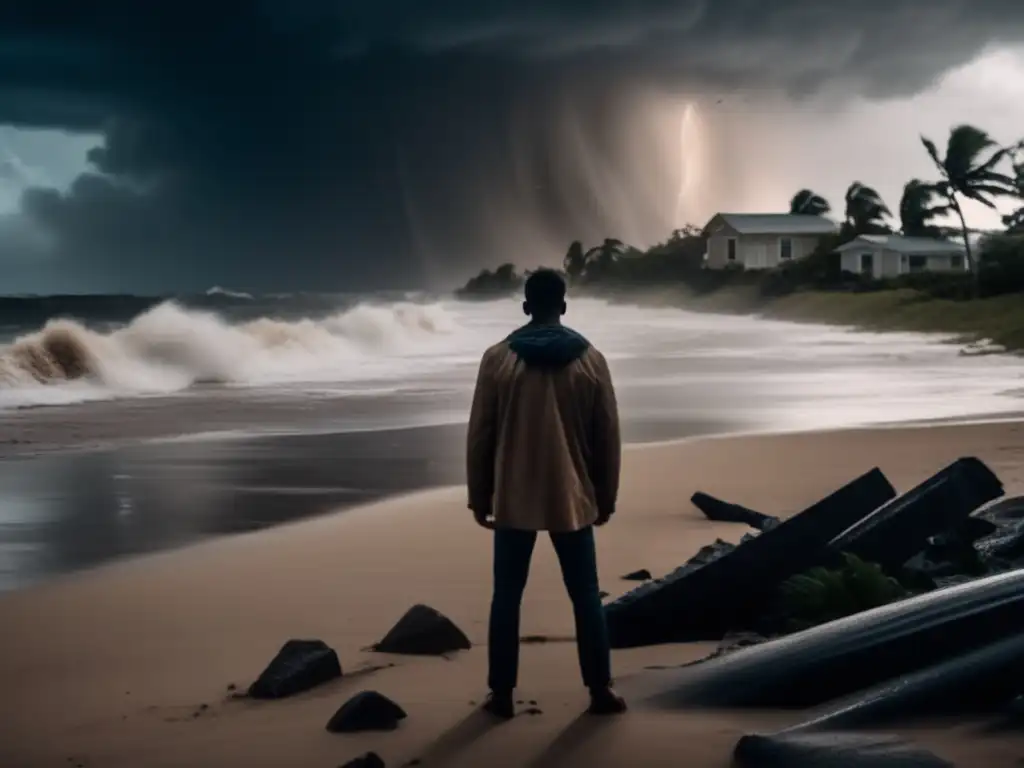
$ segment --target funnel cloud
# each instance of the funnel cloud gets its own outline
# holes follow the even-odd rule
[[[772,106],[902,97],[916,93],[993,46],[1016,44],[1024,37],[1024,5],[992,0],[866,0],[858,5],[830,0],[636,0],[357,1],[164,3],[100,0],[84,5],[68,0],[15,0],[0,7],[0,124],[100,134],[103,140],[89,153],[89,168],[66,188],[30,186],[13,212],[0,215],[0,265],[16,284],[45,289],[59,279],[62,290],[155,292],[200,289],[216,284],[263,291],[439,287],[501,262],[552,263],[571,239],[616,236],[643,246],[689,220],[701,220],[752,172],[731,162],[731,146],[750,128],[715,114],[718,99],[737,98]]]

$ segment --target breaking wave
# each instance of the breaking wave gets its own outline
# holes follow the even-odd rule
[[[406,303],[386,305],[360,304],[341,312],[314,319],[283,320],[266,317],[232,324],[216,313],[190,309],[170,300],[143,312],[124,326],[103,332],[68,319],[51,319],[43,328],[0,347],[0,407],[87,400],[126,394],[164,394],[183,390],[197,384],[249,385],[371,377],[380,371],[372,363],[390,355],[407,354],[456,329],[453,317],[441,305]]]

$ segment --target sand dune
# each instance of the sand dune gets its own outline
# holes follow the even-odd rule
[[[395,766],[417,757],[427,766],[726,766],[735,740],[745,731],[793,721],[794,713],[694,713],[683,716],[648,710],[637,700],[629,714],[611,721],[580,716],[586,699],[578,679],[569,607],[550,546],[539,546],[524,608],[523,633],[554,639],[523,646],[521,710],[535,705],[542,713],[495,725],[473,711],[484,693],[486,624],[490,567],[489,535],[472,525],[461,490],[444,488],[258,534],[239,536],[103,568],[0,597],[0,766],[148,766],[335,766],[371,748]],[[641,567],[663,574],[715,536],[737,540],[744,527],[706,522],[685,500],[697,488],[778,515],[796,511],[877,463],[904,490],[959,455],[979,455],[995,469],[1011,493],[1024,493],[1024,425],[1001,424],[708,440],[633,448],[627,452],[620,513],[598,536],[603,588],[615,595],[633,586],[619,576]],[[229,685],[246,686],[289,637],[320,637],[338,650],[346,677],[291,700],[273,702],[231,701]],[[429,603],[454,619],[478,646],[449,660],[383,656],[362,650],[381,636],[414,601]],[[1012,766],[1024,751],[1024,737],[992,734],[967,724],[916,727],[912,735],[942,754],[969,766]],[[370,687],[397,700],[410,714],[395,733],[353,736],[329,735],[323,726],[346,697]],[[628,691],[630,674],[650,665],[677,663],[703,655],[708,646],[680,645],[615,652],[614,665],[623,690]],[[394,667],[360,672],[371,665],[394,663]]]

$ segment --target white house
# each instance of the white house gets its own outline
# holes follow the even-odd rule
[[[870,275],[876,278],[893,277],[904,274],[927,271],[954,272],[966,270],[964,245],[943,240],[930,238],[906,237],[898,235],[861,235],[836,249],[840,255],[841,269],[845,272]]]
[[[708,240],[705,264],[708,268],[721,269],[734,264],[749,269],[767,269],[776,267],[791,260],[806,257],[812,253],[822,236],[834,234],[839,229],[835,223],[821,216],[797,214],[744,214],[718,213],[705,225],[704,232]]]

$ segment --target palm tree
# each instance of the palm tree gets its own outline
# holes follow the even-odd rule
[[[802,189],[790,200],[790,214],[797,214],[824,216],[830,212],[831,206],[825,198],[809,189]]]
[[[601,244],[590,249],[586,253],[586,258],[602,256],[609,257],[620,254],[626,247],[622,241],[614,238],[605,238]]]
[[[884,218],[892,214],[881,198],[880,194],[874,189],[863,184],[856,180],[848,188],[845,195],[845,219],[844,228],[847,234],[854,236],[865,234],[878,234],[890,232],[889,227],[884,223]]]
[[[977,296],[979,283],[967,226],[960,203],[960,197],[975,200],[995,210],[993,197],[1018,195],[1014,179],[996,170],[1012,150],[1001,147],[984,131],[973,126],[964,124],[951,129],[944,157],[940,155],[935,143],[922,135],[921,141],[939,172],[941,179],[936,186],[937,191],[948,200],[950,207],[959,217],[964,244],[967,267],[974,275],[974,289]]]
[[[584,271],[586,263],[586,259],[582,244],[579,240],[572,242],[563,260],[563,267],[567,276],[571,280],[576,280],[580,278]]]
[[[1024,141],[1012,149],[1014,176],[1014,186],[1018,197],[1024,198],[1024,158],[1021,158],[1021,153],[1024,148]],[[1024,206],[1020,206],[1010,214],[1003,217],[1002,221],[1009,234],[1024,234]]]
[[[935,217],[947,214],[950,210],[949,205],[933,205],[934,197],[939,193],[934,186],[917,179],[913,179],[905,185],[899,207],[899,216],[902,234],[909,237],[926,237],[941,238],[946,236],[946,229],[931,223]]]
[[[612,238],[606,238],[603,243],[588,250],[584,257],[587,272],[603,272],[608,270],[626,250],[626,246],[622,241]]]

